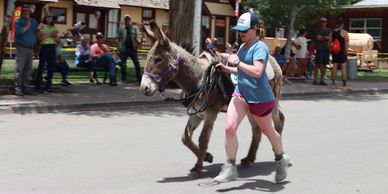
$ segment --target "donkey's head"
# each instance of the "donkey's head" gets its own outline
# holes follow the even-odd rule
[[[144,72],[141,83],[140,88],[144,95],[151,96],[158,90],[163,92],[168,82],[174,79],[177,74],[181,59],[176,49],[173,48],[174,46],[166,36],[155,22],[151,22],[150,24],[152,32],[145,29],[146,34],[154,41],[154,45],[150,50],[148,54],[146,63],[144,68]]]

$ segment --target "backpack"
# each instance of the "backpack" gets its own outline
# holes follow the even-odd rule
[[[334,41],[331,42],[331,53],[334,54],[338,55],[340,53],[341,49],[340,43],[338,39],[336,38],[335,37]]]

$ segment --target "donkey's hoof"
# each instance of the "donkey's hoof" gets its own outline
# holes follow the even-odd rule
[[[188,175],[190,179],[197,179],[201,176],[200,175],[199,173],[194,171],[190,171],[190,173]]]
[[[209,153],[207,153],[205,158],[204,161],[211,163],[213,162],[213,156]]]
[[[248,168],[249,167],[252,162],[253,164],[253,160],[246,158],[242,159],[241,160],[240,166],[246,168]]]

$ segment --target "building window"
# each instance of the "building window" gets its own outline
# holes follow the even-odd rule
[[[349,28],[349,32],[354,33],[367,33],[371,35],[375,41],[380,41],[382,38],[382,19],[380,18],[351,18],[350,21]]]
[[[108,19],[108,38],[116,38],[118,25],[119,25],[119,10],[117,9],[111,9],[113,10],[109,10]]]
[[[60,24],[66,24],[67,17],[66,12],[67,14],[66,8],[50,7],[48,11],[54,15],[55,23]]]
[[[155,14],[154,10],[150,9],[143,9],[143,12],[142,17],[143,21],[147,21],[154,20],[155,18]]]
[[[89,29],[97,29],[98,27],[98,22],[94,14],[89,14]]]

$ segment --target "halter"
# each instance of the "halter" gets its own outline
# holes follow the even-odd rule
[[[168,81],[166,78],[170,77],[174,71],[175,72],[178,71],[179,65],[180,65],[182,60],[181,59],[178,53],[177,55],[174,59],[173,57],[173,63],[169,65],[168,69],[159,74],[155,73],[151,71],[145,71],[144,74],[148,76],[158,83],[158,86],[159,90],[161,93],[165,91]]]

